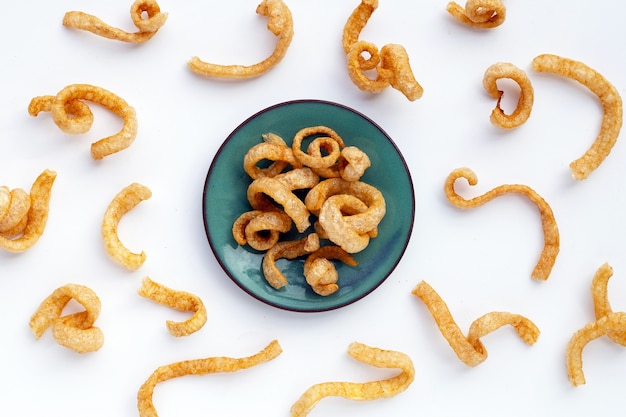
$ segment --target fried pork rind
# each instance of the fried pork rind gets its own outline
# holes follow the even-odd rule
[[[141,202],[150,198],[152,194],[149,188],[137,183],[133,183],[123,189],[116,195],[107,208],[105,212],[101,228],[102,237],[106,253],[111,259],[130,270],[136,270],[142,266],[146,258],[146,254],[143,251],[139,254],[131,252],[120,240],[117,232],[119,223],[123,216]]]
[[[267,133],[262,135],[264,141],[250,148],[244,157],[244,162],[243,164],[245,172],[253,179],[264,177],[273,177],[283,172],[289,166],[296,168],[301,168],[302,166],[295,157],[292,150],[284,141],[280,136],[272,133]],[[262,161],[271,161],[270,165],[262,168],[257,165]]]
[[[254,249],[260,251],[268,250],[276,244],[280,238],[280,233],[286,233],[292,228],[292,220],[288,215],[280,211],[271,211],[253,210],[244,213],[237,218],[233,225],[233,236],[236,242],[242,246],[247,244]]]
[[[348,354],[359,361],[380,368],[396,368],[402,370],[399,374],[389,379],[359,383],[355,382],[327,382],[314,385],[307,389],[297,401],[291,406],[291,417],[304,417],[311,411],[320,400],[326,397],[339,396],[352,400],[364,401],[392,397],[406,390],[414,380],[415,371],[413,363],[409,356],[401,352],[376,348],[357,342],[352,342],[348,349]]]
[[[320,248],[320,242],[317,234],[312,233],[299,240],[286,241],[278,242],[263,255],[262,268],[265,278],[269,285],[276,289],[280,289],[288,284],[288,280],[275,263],[279,259],[294,259],[304,255],[312,253],[316,251]]]
[[[504,312],[490,312],[475,320],[471,325],[467,336],[464,335],[452,316],[447,305],[435,290],[425,281],[421,281],[412,292],[417,297],[424,303],[432,315],[439,329],[459,359],[465,364],[472,367],[479,365],[487,359],[488,354],[486,349],[480,340],[480,338],[506,325],[511,325],[523,341],[529,345],[533,345],[539,337],[540,331],[531,321],[521,315]]]
[[[392,44],[384,45],[379,52],[377,46],[370,42],[359,40],[359,35],[378,6],[378,0],[362,0],[360,4],[355,8],[347,20],[343,30],[342,43],[347,60],[347,68],[348,74],[354,84],[361,90],[365,92],[376,94],[381,92],[390,86],[403,93],[408,100],[415,101],[423,95],[423,89],[415,78],[409,62],[408,54],[403,46],[398,44]],[[367,77],[366,72],[373,70],[377,73],[375,78]]]
[[[308,168],[303,168],[294,170],[272,177],[262,177],[253,181],[248,188],[247,195],[249,203],[254,210],[270,211],[282,209],[293,221],[298,231],[302,233],[310,227],[310,214],[304,203],[293,191],[310,188],[316,185],[319,181],[319,177]],[[278,207],[275,203],[279,204],[282,207]]]
[[[249,66],[239,65],[220,65],[208,63],[203,61],[198,57],[194,57],[187,63],[191,70],[200,75],[215,78],[225,78],[242,79],[260,76],[276,66],[284,57],[292,40],[294,32],[294,26],[291,12],[285,3],[281,0],[263,0],[258,6],[256,10],[257,14],[268,17],[268,29],[275,35],[279,37],[275,48],[272,54],[261,62]]]
[[[303,165],[315,170],[327,169],[336,164],[345,145],[342,138],[333,130],[325,126],[314,126],[305,128],[297,132],[293,139],[292,146],[293,153],[297,160]],[[305,138],[314,136],[321,135],[316,137],[309,145],[306,153],[301,150],[302,143]]]
[[[187,360],[158,367],[142,385],[138,391],[137,396],[137,405],[140,417],[159,417],[153,402],[153,395],[155,386],[162,382],[175,378],[191,375],[195,375],[199,376],[216,373],[234,372],[256,366],[274,359],[283,352],[279,342],[275,340],[257,354],[251,356],[242,358],[220,357],[214,357],[199,359]]]
[[[555,263],[558,254],[560,249],[560,236],[555,218],[552,210],[548,203],[538,194],[531,188],[522,184],[510,184],[498,186],[482,195],[467,200],[457,194],[454,188],[455,181],[460,178],[465,178],[471,186],[477,185],[478,181],[476,174],[469,168],[459,168],[451,172],[445,181],[444,190],[449,201],[458,208],[465,209],[475,208],[505,194],[514,193],[524,195],[535,204],[540,212],[544,238],[544,246],[538,261],[531,274],[532,278],[543,281],[547,280]]]
[[[192,317],[187,320],[182,322],[166,321],[166,325],[168,330],[172,336],[179,337],[191,335],[201,329],[207,321],[207,311],[200,297],[191,293],[185,291],[175,290],[153,281],[149,277],[145,277],[142,281],[142,285],[138,291],[139,296],[147,298],[159,304],[167,306],[180,311],[188,311],[194,313]]]
[[[304,273],[306,281],[311,287],[313,291],[319,295],[326,296],[335,293],[339,288],[338,283],[338,274],[334,264],[330,260],[338,260],[350,266],[355,266],[359,263],[344,250],[337,246],[321,246],[319,249],[307,256],[304,265]]]
[[[447,11],[458,21],[471,27],[479,29],[487,29],[494,28],[501,25],[505,21],[506,15],[506,9],[501,0],[467,0],[465,8],[454,2],[449,2],[447,6]]]
[[[58,288],[42,302],[30,319],[29,326],[38,340],[50,326],[53,336],[58,343],[79,353],[84,353],[97,351],[102,347],[104,340],[103,332],[97,327],[93,327],[101,309],[100,299],[91,289],[83,285],[75,284],[67,284]],[[63,310],[71,300],[75,300],[86,309],[69,315],[62,316]]]
[[[44,232],[48,218],[52,186],[56,178],[56,172],[49,170],[44,170],[37,178],[31,187],[30,194],[21,189],[10,190],[6,187],[0,187],[0,247],[10,252],[22,252],[30,248],[37,242]]]
[[[124,123],[121,131],[114,135],[99,140],[91,144],[91,154],[94,160],[98,160],[127,148],[132,144],[136,137],[138,128],[135,110],[125,100],[111,92],[96,86],[85,84],[73,84],[64,88],[55,96],[41,96],[33,98],[29,105],[28,111],[30,115],[35,117],[42,111],[49,111],[55,124],[66,134],[80,134],[85,133],[92,127],[93,115],[90,109],[83,101],[89,101],[101,105],[122,118]]]
[[[613,274],[613,270],[611,266],[605,263],[599,268],[594,276],[591,287],[592,298],[594,303],[595,316],[596,320],[589,323],[575,333],[568,344],[566,352],[567,370],[569,380],[573,386],[585,385],[586,381],[584,374],[582,355],[584,347],[591,341],[606,335],[611,340],[615,343],[626,347],[626,313],[622,312],[613,312],[608,297],[608,293],[607,289],[609,280]]]
[[[506,129],[511,129],[519,126],[527,121],[531,113],[534,100],[534,89],[526,73],[522,70],[511,63],[499,62],[489,67],[484,74],[483,82],[483,86],[490,95],[497,100],[497,104],[491,114],[490,120],[493,125]],[[505,114],[500,105],[504,92],[498,89],[497,81],[504,78],[511,79],[519,85],[520,89],[520,93],[516,109],[509,115]]]
[[[585,86],[599,98],[604,112],[599,134],[591,146],[582,157],[572,162],[570,166],[574,179],[579,180],[586,179],[604,160],[608,156],[617,140],[623,123],[623,109],[621,96],[616,88],[602,75],[582,62],[549,54],[543,54],[533,59],[532,66],[535,71],[554,73],[574,80]]]
[[[165,23],[167,19],[167,13],[162,13],[159,6],[155,0],[136,0],[131,6],[130,11],[131,17],[133,22],[139,31],[135,33],[130,33],[123,30],[110,26],[97,17],[80,11],[71,11],[66,13],[63,20],[63,25],[67,27],[88,31],[105,38],[137,44],[141,44],[152,38]]]

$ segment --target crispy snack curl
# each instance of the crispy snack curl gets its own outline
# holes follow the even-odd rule
[[[617,140],[623,123],[623,108],[621,96],[616,88],[602,75],[582,62],[549,54],[543,54],[533,59],[532,64],[533,69],[538,72],[545,72],[557,74],[574,80],[585,86],[597,96],[603,108],[604,113],[599,133],[591,146],[582,156],[569,165],[575,180],[585,180],[604,160],[608,156]]]
[[[242,358],[220,357],[214,357],[182,361],[158,367],[142,385],[137,394],[137,405],[140,417],[159,417],[153,402],[153,395],[156,385],[162,382],[175,378],[191,375],[199,376],[216,373],[234,372],[256,366],[274,359],[282,353],[282,349],[278,341],[274,340],[269,345],[259,352],[251,356]]]
[[[194,72],[200,75],[215,78],[227,78],[240,79],[256,77],[265,73],[277,65],[284,57],[292,40],[294,32],[294,26],[291,12],[285,3],[281,0],[263,0],[258,6],[256,10],[257,14],[268,17],[268,29],[275,35],[279,37],[275,48],[272,54],[261,62],[249,66],[239,65],[220,65],[208,63],[203,61],[197,56],[192,58],[188,63],[189,68]]]
[[[484,88],[493,98],[497,99],[497,103],[496,108],[492,111],[490,119],[493,125],[506,129],[511,129],[519,126],[526,122],[530,116],[532,110],[534,99],[534,89],[526,73],[522,70],[511,63],[500,62],[490,66],[485,72],[483,79],[483,84]],[[505,114],[500,105],[504,92],[498,89],[497,80],[505,78],[514,80],[520,86],[520,93],[516,109],[509,115]]]
[[[127,148],[132,144],[136,137],[138,128],[135,110],[125,100],[111,92],[96,86],[85,84],[73,84],[64,88],[55,96],[41,96],[33,98],[29,104],[28,111],[31,116],[36,117],[42,111],[50,112],[54,123],[66,134],[80,134],[85,133],[91,128],[93,121],[93,115],[90,109],[83,101],[90,101],[106,108],[122,118],[124,122],[122,130],[116,134],[99,140],[91,145],[91,154],[94,159],[98,160]]]
[[[105,341],[102,331],[93,325],[100,314],[101,307],[100,299],[91,289],[83,285],[75,284],[67,284],[58,288],[42,302],[30,319],[29,326],[38,340],[51,325],[53,336],[58,343],[79,353],[93,352],[99,350]],[[62,316],[63,309],[73,298],[86,309],[70,315]]]
[[[613,269],[609,264],[605,263],[597,270],[592,281],[591,290],[596,320],[589,323],[579,330],[575,332],[568,344],[566,352],[566,361],[568,378],[573,386],[585,385],[586,380],[584,376],[582,354],[585,347],[591,341],[606,335],[611,340],[615,343],[620,345],[626,347],[626,313],[622,312],[614,312],[611,307],[608,297],[608,282],[613,274]]]
[[[189,311],[194,313],[192,317],[187,320],[182,322],[166,321],[166,325],[171,335],[177,337],[187,336],[196,332],[202,328],[207,320],[207,312],[202,300],[198,296],[185,291],[175,290],[153,281],[149,277],[145,277],[142,281],[142,285],[138,291],[139,295],[149,299],[159,304],[167,306],[180,311]]]
[[[276,264],[277,259],[294,259],[301,256],[315,252],[320,248],[320,242],[317,234],[312,233],[299,240],[286,241],[278,242],[263,255],[262,268],[266,280],[274,289],[279,289],[288,284],[288,280],[280,270]]]
[[[410,101],[415,101],[423,96],[423,89],[416,79],[411,68],[407,51],[402,45],[396,44],[383,45],[380,52],[374,43],[358,40],[361,32],[378,6],[378,0],[362,0],[360,4],[355,8],[347,20],[343,30],[342,43],[347,60],[347,72],[353,83],[361,90],[365,92],[376,94],[381,92],[390,86],[399,91]],[[377,73],[375,78],[367,77],[366,72],[373,70]]]
[[[236,242],[242,246],[247,244],[254,249],[260,251],[264,251],[269,249],[275,245],[280,239],[280,233],[286,233],[292,228],[292,220],[287,214],[281,211],[271,211],[253,210],[244,213],[237,218],[233,224],[232,233]]]
[[[337,246],[330,245],[323,246],[314,252],[308,255],[304,263],[304,271],[305,279],[315,293],[323,296],[327,296],[336,292],[340,288],[337,284],[339,276],[336,269],[331,260],[338,260],[349,266],[355,266],[359,263],[344,250]]]
[[[478,207],[500,196],[511,193],[521,194],[525,196],[536,205],[540,212],[544,238],[544,246],[538,261],[531,275],[535,279],[544,281],[548,279],[555,262],[560,249],[560,236],[555,218],[552,210],[548,203],[538,194],[531,188],[522,184],[512,184],[502,185],[495,188],[482,195],[467,200],[456,193],[454,186],[457,179],[461,178],[465,178],[471,186],[477,185],[478,181],[476,174],[469,168],[459,168],[451,172],[445,181],[444,190],[449,201],[458,208],[467,209]]]
[[[488,29],[498,27],[505,21],[506,15],[506,9],[501,0],[467,0],[465,8],[454,2],[449,2],[446,9],[456,20],[471,27],[479,29]]]
[[[254,210],[271,211],[280,209],[272,202],[272,200],[281,205],[284,211],[293,221],[297,229],[300,233],[304,232],[311,224],[309,218],[310,214],[306,207],[304,202],[300,200],[293,191],[314,187],[319,181],[319,177],[308,168],[302,168],[293,170],[273,177],[262,177],[253,181],[248,188],[247,195],[249,203]]]
[[[355,382],[327,382],[314,385],[307,389],[291,407],[291,417],[305,417],[322,398],[334,396],[340,396],[347,399],[361,401],[392,397],[406,390],[414,380],[415,371],[413,363],[409,356],[401,352],[376,348],[357,342],[352,342],[348,349],[348,354],[359,361],[380,368],[400,368],[400,373],[393,377],[383,380],[359,383]]]
[[[296,168],[301,168],[302,164],[296,159],[291,148],[285,142],[281,137],[273,133],[262,134],[263,142],[255,145],[246,152],[243,165],[246,173],[253,179],[257,179],[263,177],[273,177],[281,173],[289,166]],[[260,161],[272,161],[270,165],[266,167],[258,167]]]
[[[488,355],[487,350],[479,339],[506,325],[511,325],[526,344],[533,345],[539,337],[540,332],[533,322],[520,315],[506,312],[490,312],[480,317],[472,323],[466,337],[464,335],[452,316],[447,305],[435,290],[425,281],[421,281],[411,293],[422,300],[432,315],[439,329],[459,359],[465,364],[472,367],[476,366],[485,361]]]
[[[155,0],[137,0],[131,5],[130,12],[132,21],[139,30],[137,33],[130,33],[123,30],[110,26],[97,17],[80,11],[71,11],[66,13],[63,20],[63,25],[71,28],[88,31],[105,38],[137,44],[141,44],[152,38],[165,23],[168,13],[162,13],[159,6]]]
[[[52,186],[56,178],[56,172],[45,169],[37,178],[31,187],[30,194],[19,188],[11,190],[7,187],[0,187],[0,247],[10,252],[22,252],[32,247],[37,242],[44,232],[48,218]]]
[[[149,188],[137,183],[133,183],[120,191],[113,199],[105,211],[101,228],[101,233],[106,253],[111,259],[130,270],[135,270],[141,267],[146,259],[146,255],[143,251],[139,254],[131,252],[120,240],[117,232],[119,223],[124,215],[141,202],[150,198],[152,194]]]

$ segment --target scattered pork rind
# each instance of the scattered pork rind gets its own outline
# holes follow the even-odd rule
[[[525,196],[536,205],[540,212],[544,237],[544,246],[538,261],[531,275],[535,279],[544,281],[548,279],[555,262],[560,249],[560,236],[555,218],[552,210],[548,203],[538,194],[531,188],[522,184],[508,184],[499,186],[479,196],[470,199],[466,199],[457,194],[454,187],[455,181],[460,178],[465,178],[471,186],[475,186],[479,182],[476,175],[470,168],[459,168],[451,172],[445,181],[444,190],[449,201],[458,208],[465,209],[477,207],[505,194],[512,193],[520,194]]]
[[[406,49],[400,44],[386,44],[379,51],[376,45],[370,42],[359,40],[359,35],[378,6],[378,0],[362,0],[360,4],[355,8],[347,20],[343,30],[342,43],[347,60],[347,71],[353,83],[361,90],[365,92],[376,94],[381,92],[390,86],[399,91],[410,101],[415,101],[423,95],[423,89],[414,76]],[[368,77],[367,72],[374,70],[376,74],[375,78]]]
[[[339,396],[352,400],[373,400],[392,397],[406,390],[413,381],[415,372],[413,363],[409,356],[401,352],[376,348],[357,342],[352,342],[348,349],[348,354],[359,361],[380,368],[397,368],[401,370],[399,374],[388,379],[368,382],[327,382],[314,385],[307,389],[297,401],[291,406],[291,417],[305,417],[322,398],[334,396]]]
[[[501,0],[468,0],[464,8],[455,2],[449,2],[446,9],[456,20],[471,27],[479,29],[487,29],[494,28],[501,25],[505,21],[506,15],[506,9]]]
[[[597,96],[600,101],[604,111],[600,132],[591,146],[584,155],[570,164],[570,169],[575,180],[585,180],[604,160],[608,156],[617,140],[623,123],[623,108],[621,96],[616,88],[602,75],[582,62],[549,54],[544,54],[536,57],[532,62],[532,66],[535,71],[554,73],[575,80],[586,87]]]
[[[200,297],[194,294],[185,291],[175,290],[153,281],[149,277],[145,277],[142,281],[142,285],[138,291],[139,295],[149,299],[159,304],[167,306],[177,310],[193,312],[192,317],[182,322],[166,321],[166,325],[168,330],[172,336],[179,337],[191,335],[201,329],[207,321],[207,311]]]
[[[533,322],[523,316],[506,312],[490,312],[476,319],[471,325],[467,335],[464,335],[452,316],[447,305],[435,290],[425,281],[421,281],[412,292],[417,297],[422,300],[432,315],[439,329],[459,359],[465,364],[472,367],[479,365],[487,359],[488,354],[486,349],[480,340],[480,338],[506,325],[511,325],[523,341],[529,345],[533,345],[539,337],[540,332]]]
[[[241,358],[219,357],[213,357],[201,359],[187,360],[158,367],[142,385],[137,394],[137,405],[140,417],[159,417],[153,402],[153,392],[157,384],[174,378],[191,375],[199,376],[214,373],[234,372],[252,367],[269,361],[275,358],[282,353],[282,349],[277,340],[274,340],[266,347],[256,354],[248,357]]]
[[[599,268],[594,276],[592,283],[591,290],[595,313],[596,320],[589,323],[581,329],[574,333],[568,344],[566,352],[567,370],[569,380],[573,386],[578,386],[586,383],[583,368],[583,362],[582,358],[583,350],[588,343],[596,339],[606,335],[613,342],[626,347],[626,313],[622,312],[613,312],[608,299],[608,293],[607,288],[609,280],[613,274],[613,269],[606,263]]]
[[[31,187],[30,194],[19,188],[11,190],[7,187],[0,187],[0,247],[11,252],[22,252],[30,248],[37,242],[44,232],[48,218],[52,186],[56,178],[56,172],[45,169],[37,178]]]
[[[120,191],[113,199],[105,212],[101,228],[101,233],[106,253],[111,259],[130,270],[135,270],[142,266],[146,258],[146,254],[143,251],[139,254],[131,252],[120,240],[117,232],[119,223],[123,216],[141,202],[150,198],[152,194],[149,188],[137,183],[133,183]]]
[[[491,114],[490,120],[493,125],[506,129],[511,129],[519,126],[526,122],[530,116],[532,110],[534,99],[534,89],[526,73],[522,70],[511,63],[500,62],[490,66],[485,72],[483,79],[483,85],[485,89],[493,98],[497,99],[497,104]],[[501,100],[504,92],[498,89],[497,81],[504,78],[511,79],[519,85],[520,89],[519,97],[516,109],[509,115],[504,112],[500,106]]]
[[[204,76],[216,78],[232,78],[237,79],[257,77],[265,73],[276,66],[284,57],[292,40],[294,32],[294,26],[291,12],[285,3],[281,0],[263,0],[258,6],[256,10],[257,14],[268,17],[268,29],[275,35],[279,37],[275,48],[272,54],[261,62],[249,66],[241,65],[221,65],[208,63],[203,61],[197,56],[192,58],[187,64],[193,72]]]
[[[75,284],[67,284],[58,288],[42,302],[35,313],[31,317],[29,326],[38,340],[48,328],[52,326],[52,333],[55,340],[61,345],[80,353],[94,352],[100,349],[104,342],[104,337],[102,332],[98,327],[94,327],[94,323],[99,315],[101,308],[100,300],[93,290],[83,285]],[[86,310],[68,315],[62,316],[64,307],[73,299],[83,306]]]
[[[139,31],[135,33],[130,33],[118,28],[113,27],[107,24],[97,17],[80,11],[71,11],[66,13],[63,20],[63,25],[67,27],[88,31],[100,36],[110,39],[137,44],[141,44],[152,38],[163,25],[167,19],[167,13],[162,13],[159,6],[155,0],[136,0],[131,6],[130,11],[131,17],[133,22]]]
[[[114,135],[99,140],[91,144],[91,154],[94,160],[98,160],[129,147],[136,138],[138,125],[135,110],[125,100],[111,92],[99,87],[87,84],[73,84],[65,87],[55,96],[39,96],[32,99],[28,108],[29,115],[36,117],[41,111],[50,112],[54,123],[66,134],[79,134],[86,133],[91,128],[93,121],[93,114],[84,101],[90,101],[106,108],[122,118],[124,123],[121,131]]]

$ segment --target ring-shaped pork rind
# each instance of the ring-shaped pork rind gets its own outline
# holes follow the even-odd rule
[[[159,6],[155,0],[137,0],[131,5],[130,12],[132,21],[139,30],[137,33],[130,33],[118,28],[110,26],[97,17],[80,11],[71,11],[66,13],[63,20],[63,25],[71,28],[88,31],[105,38],[137,44],[141,44],[152,38],[165,23],[168,13],[162,13]]]
[[[181,337],[190,335],[201,329],[207,321],[207,311],[200,297],[194,294],[185,291],[175,290],[153,281],[149,277],[145,277],[142,281],[142,285],[138,291],[139,295],[149,299],[159,304],[181,311],[188,311],[193,313],[192,317],[182,322],[178,322],[167,320],[166,325],[169,332],[172,336]]]
[[[135,270],[141,267],[146,259],[146,255],[143,251],[139,254],[131,252],[120,240],[117,232],[119,223],[122,217],[141,202],[150,198],[152,194],[149,188],[137,183],[133,183],[120,191],[113,199],[105,211],[101,228],[101,233],[104,245],[105,251],[110,258],[121,265],[130,270]]]
[[[293,153],[297,160],[303,165],[315,170],[320,169],[329,168],[336,163],[345,145],[342,138],[335,131],[328,127],[324,126],[314,126],[305,128],[297,132],[293,139],[292,146]],[[301,148],[303,140],[310,136],[323,135],[316,138],[308,145],[306,154]]]
[[[330,260],[338,260],[350,266],[355,266],[359,263],[344,250],[337,246],[330,245],[323,246],[314,252],[308,255],[304,263],[304,275],[307,282],[316,293],[323,296],[329,295],[335,292],[339,289],[338,283],[338,274],[334,265]]]
[[[574,386],[584,385],[586,381],[584,374],[582,355],[584,347],[590,342],[605,335],[616,344],[626,347],[626,313],[622,312],[614,312],[611,307],[608,297],[608,282],[613,274],[613,269],[608,263],[604,263],[596,272],[593,278],[591,288],[592,299],[594,304],[595,321],[590,322],[581,329],[575,332],[567,346],[566,355],[566,362],[569,382]]]
[[[270,138],[280,138],[276,135],[266,134],[264,136],[265,141],[258,144],[249,149],[245,154],[243,166],[246,173],[253,179],[264,177],[273,177],[283,172],[289,166],[296,168],[301,168],[301,165],[294,155],[292,149],[283,142],[281,143],[275,141]],[[263,161],[271,161],[271,164],[265,167],[260,167],[258,164]]]
[[[253,181],[248,188],[247,194],[249,203],[254,210],[270,211],[281,209],[292,219],[298,231],[302,233],[311,226],[309,218],[310,214],[306,207],[304,202],[292,192],[296,190],[312,188],[319,182],[319,177],[312,172],[309,168],[303,168],[286,172],[275,177],[262,177]],[[281,207],[276,206],[275,203],[279,204]]]
[[[470,186],[474,186],[478,184],[478,179],[475,173],[469,168],[459,168],[451,172],[447,178],[444,185],[444,190],[449,201],[458,208],[467,209],[478,207],[500,196],[511,193],[520,194],[525,196],[536,205],[540,213],[544,239],[544,245],[538,261],[531,274],[532,278],[543,281],[547,280],[555,263],[558,254],[560,250],[560,236],[557,224],[552,210],[548,203],[538,194],[531,188],[526,185],[520,184],[509,184],[498,186],[482,195],[470,199],[466,199],[457,194],[455,190],[454,185],[457,179],[462,178],[466,179]]]
[[[534,89],[526,73],[522,70],[511,63],[500,62],[490,66],[484,73],[483,82],[483,87],[493,98],[497,99],[497,104],[491,113],[490,120],[493,125],[506,129],[511,129],[519,126],[526,122],[530,116],[534,101]],[[516,82],[520,86],[520,91],[517,105],[514,111],[509,115],[504,112],[500,106],[501,100],[504,92],[498,89],[497,81],[505,78],[510,79]]]
[[[304,417],[312,410],[319,401],[326,397],[339,396],[347,399],[360,401],[375,400],[383,398],[390,398],[399,394],[407,389],[414,380],[415,372],[413,362],[409,356],[401,352],[376,348],[358,342],[354,342],[349,345],[348,354],[360,362],[379,368],[392,368],[401,370],[398,374],[387,379],[365,382],[327,382],[316,384],[307,389],[291,407],[291,417]]]
[[[294,26],[291,12],[285,3],[281,0],[263,0],[258,6],[256,10],[257,14],[268,17],[268,29],[275,35],[279,37],[275,48],[272,54],[261,62],[249,66],[239,65],[220,65],[202,61],[198,56],[191,58],[188,65],[192,71],[200,75],[215,78],[228,78],[239,79],[256,77],[265,73],[276,66],[284,57],[292,40],[294,32]]]
[[[93,102],[106,108],[122,118],[124,123],[121,131],[114,135],[100,139],[91,145],[91,154],[94,160],[98,160],[129,147],[136,138],[138,125],[135,110],[125,100],[111,92],[99,87],[87,84],[72,84],[64,88],[55,96],[41,96],[31,99],[28,110],[30,115],[36,117],[41,111],[49,111],[55,124],[66,134],[81,134],[87,132],[91,127],[93,120],[93,115],[89,109],[81,100]]]
[[[455,2],[449,2],[446,9],[456,20],[471,27],[479,29],[488,29],[498,27],[505,21],[506,15],[506,9],[501,0],[468,0],[464,8]]]
[[[621,96],[616,88],[602,75],[582,62],[549,54],[543,54],[533,59],[532,66],[535,71],[553,73],[575,80],[586,87],[597,96],[603,108],[604,113],[599,133],[590,148],[579,158],[569,164],[574,179],[579,180],[586,179],[604,160],[608,156],[617,140],[623,123],[623,108]]]
[[[30,320],[29,325],[34,334],[36,339],[40,338],[51,325],[53,336],[58,343],[79,353],[84,353],[96,351],[102,347],[104,340],[103,332],[97,327],[93,326],[99,315],[101,308],[100,300],[93,290],[83,285],[75,284],[67,284],[58,288],[42,302]],[[86,309],[70,315],[62,316],[64,308],[73,298]]]
[[[442,334],[458,358],[465,364],[472,367],[479,365],[487,359],[488,353],[480,338],[506,325],[512,326],[523,341],[529,345],[533,345],[539,337],[540,332],[533,322],[523,316],[506,312],[490,312],[476,319],[471,325],[467,336],[464,335],[454,319],[446,303],[428,283],[422,281],[413,289],[412,294],[419,298],[426,305]]]
[[[320,248],[320,242],[317,234],[312,233],[299,240],[287,241],[278,242],[263,255],[262,268],[266,280],[274,289],[279,289],[288,284],[288,280],[275,263],[279,259],[294,259],[301,256],[312,253]]]
[[[0,225],[4,224],[8,229],[0,231],[0,248],[13,252],[22,252],[32,247],[41,237],[47,224],[52,187],[56,177],[56,172],[49,170],[44,170],[34,182],[27,199],[24,191],[16,189],[9,192],[9,200],[7,210],[0,219]],[[9,189],[5,187],[1,188],[5,191]],[[18,216],[13,219],[8,216]]]
[[[292,220],[287,214],[281,211],[271,211],[253,210],[244,213],[237,218],[233,225],[233,236],[238,244],[243,245],[247,244],[254,249],[260,251],[266,251],[275,245],[280,240],[280,234],[288,232],[292,226]]]
[[[277,340],[273,340],[269,345],[259,352],[251,356],[242,358],[220,357],[214,357],[181,361],[158,367],[140,387],[137,394],[137,406],[140,417],[159,417],[153,402],[153,395],[156,385],[162,382],[175,378],[191,375],[197,376],[217,373],[234,372],[256,366],[274,359],[282,353],[282,349]]]
[[[378,6],[378,0],[362,0],[360,4],[355,8],[345,23],[342,38],[342,44],[347,60],[347,71],[351,80],[361,91],[376,94],[381,92],[390,86],[404,94],[407,99],[414,101],[420,98],[423,94],[423,89],[414,76],[409,60],[408,54],[403,46],[398,44],[388,44],[383,46],[379,52],[377,46],[370,42],[359,40],[361,32]],[[369,78],[365,73],[372,70],[376,72],[375,78]]]

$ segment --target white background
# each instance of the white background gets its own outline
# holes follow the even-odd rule
[[[57,171],[47,228],[37,245],[23,254],[0,253],[0,370],[0,415],[43,415],[136,416],[136,391],[157,366],[180,360],[216,356],[247,357],[277,338],[285,352],[272,362],[234,374],[181,378],[157,386],[154,402],[160,415],[287,416],[292,403],[312,384],[331,380],[368,381],[396,374],[358,363],[345,353],[352,340],[407,353],[414,361],[417,378],[405,393],[387,400],[356,402],[338,398],[321,400],[310,416],[494,416],[610,415],[622,408],[626,369],[626,350],[603,338],[584,350],[586,385],[574,389],[567,380],[564,349],[572,333],[594,318],[589,288],[594,271],[607,261],[616,269],[608,291],[615,311],[626,309],[626,230],[623,171],[626,146],[619,140],[601,167],[582,183],[572,180],[568,165],[588,148],[598,132],[603,109],[586,88],[558,77],[533,72],[529,63],[540,53],[552,53],[583,61],[606,76],[624,96],[626,73],[624,9],[617,0],[507,1],[507,19],[500,28],[478,32],[456,23],[445,11],[445,1],[383,1],[360,37],[378,44],[399,43],[407,48],[415,76],[425,89],[423,98],[412,103],[394,89],[374,96],[360,92],[348,79],[341,43],[343,25],[358,1],[288,1],[295,23],[295,35],[286,57],[276,68],[259,78],[234,83],[196,77],[185,65],[193,54],[213,63],[253,64],[271,53],[275,43],[253,0],[205,1],[159,1],[162,11],[170,13],[166,25],[147,43],[138,47],[62,27],[64,12],[81,9],[115,26],[134,32],[129,13],[130,1],[26,1],[5,3],[0,34],[2,73],[0,84],[0,184],[28,189],[45,167]],[[363,300],[339,310],[316,314],[289,313],[256,301],[229,280],[212,255],[202,226],[201,193],[207,170],[220,144],[239,123],[263,108],[289,99],[329,99],[352,107],[375,120],[396,142],[411,169],[417,203],[413,234],[404,258],[386,282]],[[121,96],[138,111],[139,133],[131,148],[97,162],[90,158],[89,143],[118,131],[122,122],[95,106],[95,124],[89,133],[71,138],[60,131],[46,113],[32,119],[26,109],[34,96],[54,94],[71,83],[93,83]],[[105,333],[105,344],[99,352],[81,355],[56,344],[49,331],[37,342],[27,324],[40,302],[59,286],[72,282],[90,286],[102,300],[102,312],[96,323]],[[463,331],[482,313],[501,310],[524,314],[543,332],[534,347],[526,346],[509,327],[483,338],[490,357],[476,368],[468,368],[454,356],[423,304],[410,291],[424,279],[440,293]],[[480,178],[476,188],[461,187],[461,193],[471,197],[503,183],[529,184],[552,205],[561,233],[561,251],[548,282],[534,282],[529,276],[543,244],[538,211],[522,197],[508,196],[471,211],[459,211],[448,203],[441,187],[449,171],[461,166],[471,167]],[[535,89],[535,105],[528,123],[514,131],[502,132],[488,122],[494,102],[482,89],[482,74],[489,65],[505,60],[527,70]],[[148,259],[140,270],[129,273],[106,257],[100,238],[101,216],[114,195],[133,181],[150,187],[154,195],[127,215],[120,226],[121,239],[133,251],[145,250]],[[208,310],[208,321],[200,332],[177,340],[168,334],[164,320],[185,320],[188,316],[137,296],[142,277],[200,295]]]

